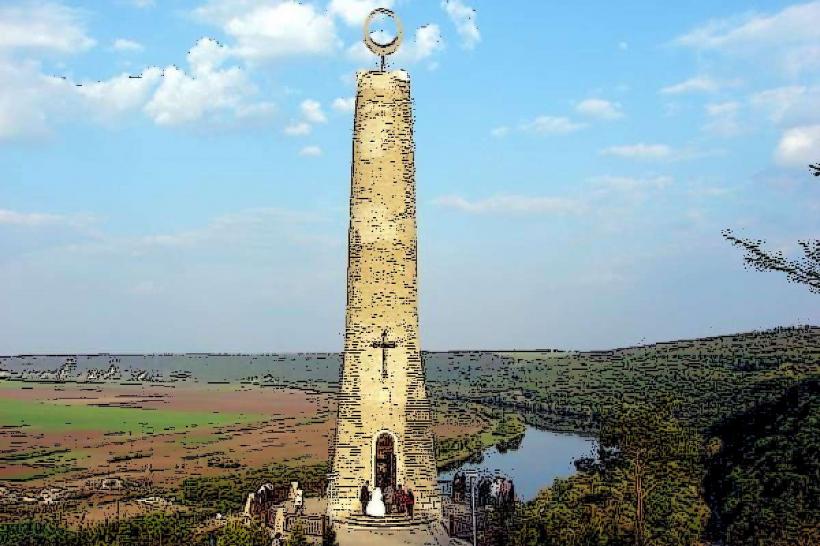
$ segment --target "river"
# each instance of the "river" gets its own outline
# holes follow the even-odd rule
[[[517,497],[524,501],[532,500],[540,490],[550,486],[555,478],[566,477],[576,472],[572,462],[578,458],[595,456],[595,442],[593,438],[571,434],[550,432],[527,426],[523,440],[517,449],[511,449],[501,452],[494,446],[483,451],[483,460],[479,463],[466,463],[456,469],[439,473],[439,480],[451,480],[456,471],[468,469],[476,469],[499,473],[513,479]]]

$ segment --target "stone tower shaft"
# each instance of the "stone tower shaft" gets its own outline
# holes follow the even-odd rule
[[[430,403],[427,396],[419,343],[416,208],[412,106],[409,77],[402,71],[389,72],[372,71],[358,73],[353,138],[345,341],[338,407],[338,418],[332,457],[333,482],[329,508],[333,517],[342,518],[359,509],[359,490],[365,482],[375,485],[401,485],[414,491],[418,511],[440,518]]]

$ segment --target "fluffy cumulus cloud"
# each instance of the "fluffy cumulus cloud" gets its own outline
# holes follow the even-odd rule
[[[0,59],[0,80],[3,84],[0,88],[0,139],[38,138],[49,135],[55,124],[80,119],[88,119],[105,123],[112,123],[124,115],[140,110],[153,93],[161,78],[161,71],[153,67],[136,76],[121,74],[105,80],[95,81],[75,81],[43,74],[39,63],[32,61],[12,62]]]
[[[54,56],[71,55],[84,51],[94,46],[95,42],[86,32],[82,12],[56,4],[38,3],[0,5],[0,92],[0,139],[43,136],[49,133],[53,118],[68,117],[68,113],[77,109],[79,99],[71,83],[67,80],[44,74],[40,61],[31,56],[46,54]]]
[[[213,0],[193,12],[200,19],[220,26],[225,33],[232,38],[231,53],[249,61],[262,61],[297,55],[321,55],[333,53],[341,46],[332,15],[318,9],[313,5],[289,0],[280,2],[268,3],[237,0]]]
[[[0,6],[0,52],[16,49],[40,50],[71,54],[86,50],[94,46],[95,42],[86,32],[81,11],[52,3],[32,3],[28,4]]]
[[[391,8],[394,2],[391,0],[331,0],[328,6],[329,13],[339,17],[347,24],[354,27],[362,27],[366,18],[371,11],[379,7],[386,8]]]
[[[820,67],[820,27],[817,23],[820,18],[820,1],[789,5],[776,13],[750,13],[743,16],[714,20],[696,28],[676,39],[676,44],[698,50],[753,59],[756,64],[765,59],[771,59],[782,69],[793,74],[804,72]]]
[[[75,86],[75,92],[84,99],[85,109],[89,115],[100,121],[109,122],[116,120],[120,116],[139,109],[144,106],[160,81],[162,76],[162,71],[155,66],[144,71],[141,75],[135,76],[127,74],[122,74],[103,81],[87,82]]]
[[[455,26],[463,47],[467,49],[473,49],[481,38],[479,30],[476,21],[476,11],[471,7],[465,4],[460,0],[443,0],[442,6]]]
[[[273,109],[270,103],[252,101],[257,90],[240,67],[221,68],[230,53],[227,48],[210,39],[202,39],[188,52],[189,73],[175,66],[146,68],[141,74],[121,74],[98,80],[74,80],[45,74],[41,62],[29,58],[34,51],[49,50],[56,55],[67,55],[92,46],[93,40],[87,37],[76,12],[59,6],[36,4],[26,13],[17,8],[0,8],[0,101],[0,139],[32,138],[48,135],[56,124],[80,120],[111,123],[127,114],[143,111],[157,124],[174,125],[227,115],[233,119],[266,117]],[[135,42],[121,39],[114,42],[113,48],[123,51],[137,51],[141,46]]]
[[[585,116],[596,119],[607,120],[616,120],[624,117],[621,107],[619,103],[597,98],[591,98],[579,102],[576,106],[576,111]]]
[[[775,154],[775,158],[778,163],[785,166],[800,166],[804,167],[810,163],[817,161],[820,153],[820,124],[806,126],[794,127],[785,131],[778,144]]]
[[[254,117],[271,113],[273,106],[269,103],[252,101],[252,97],[257,93],[257,89],[248,77],[247,73],[237,66],[225,68],[220,67],[229,54],[225,48],[210,38],[203,38],[189,51],[188,58],[191,75],[173,65],[164,68],[162,80],[151,99],[145,106],[145,111],[158,125],[176,125],[198,121],[202,119],[214,119],[223,114],[232,114],[235,118]]]
[[[61,112],[68,103],[64,92],[71,92],[71,87],[65,80],[41,74],[39,62],[29,61],[15,63],[0,58],[0,123],[0,139],[41,136],[50,133],[50,119]]]

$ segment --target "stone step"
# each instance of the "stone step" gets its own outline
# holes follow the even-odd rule
[[[352,514],[343,521],[349,526],[364,528],[391,528],[393,529],[427,525],[432,521],[425,517],[417,516],[412,519],[404,514],[387,514],[383,517],[377,517],[358,514]]]

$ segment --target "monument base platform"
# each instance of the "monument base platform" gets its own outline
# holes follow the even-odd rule
[[[428,525],[433,522],[429,518],[417,516],[412,519],[407,514],[388,514],[382,517],[377,517],[359,514],[352,514],[343,521],[347,526],[352,528],[375,529],[402,529]]]
[[[419,519],[411,520],[405,516],[393,516],[390,521],[386,521],[390,516],[383,518],[375,518],[367,516],[354,516],[343,522],[338,522],[334,524],[337,534],[337,538],[340,546],[450,546],[450,539],[441,523]]]

